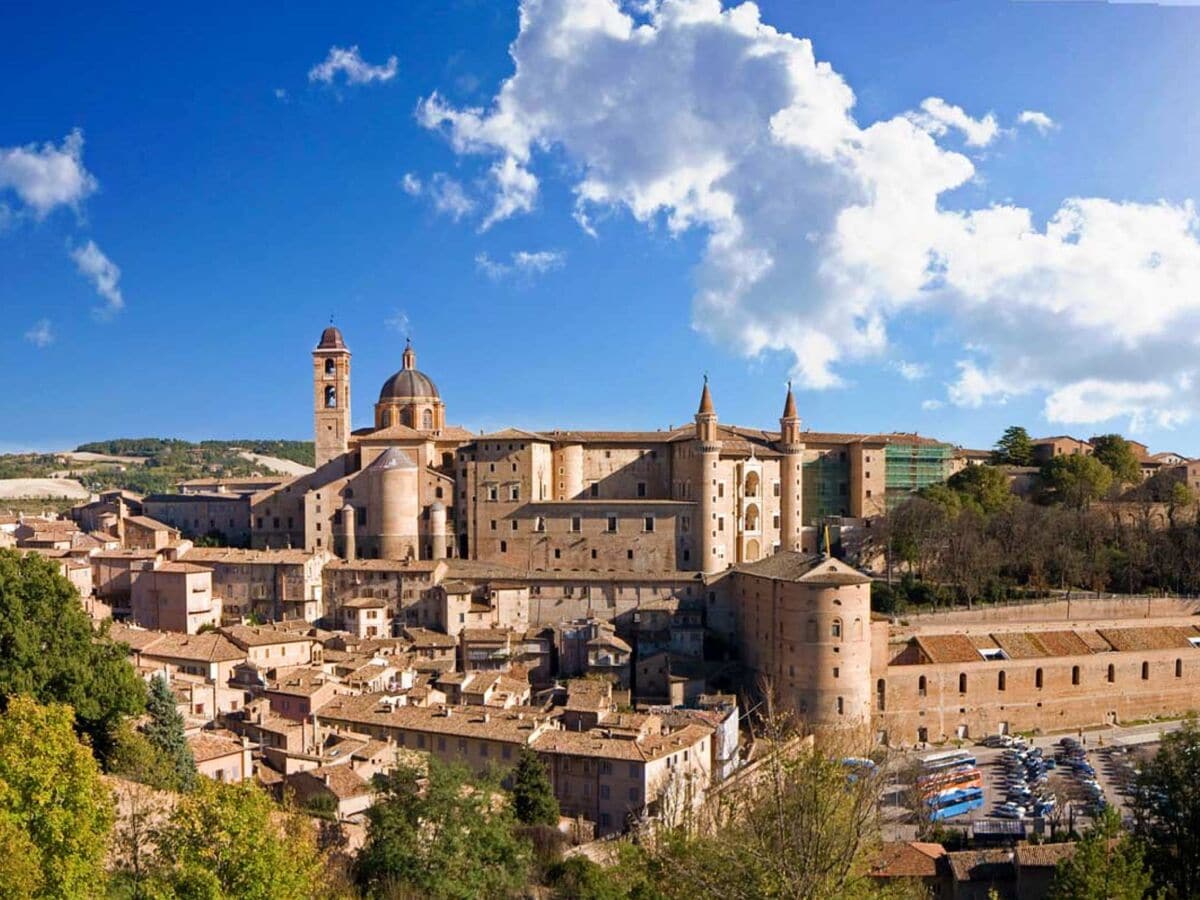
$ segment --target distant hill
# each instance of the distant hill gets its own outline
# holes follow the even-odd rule
[[[173,438],[119,438],[82,444],[74,450],[56,454],[0,454],[0,479],[73,478],[89,491],[124,489],[143,494],[173,490],[178,481],[211,476],[235,477],[276,474],[280,468],[296,468],[276,462],[280,460],[312,468],[316,459],[313,442],[263,439],[213,440],[194,442]]]

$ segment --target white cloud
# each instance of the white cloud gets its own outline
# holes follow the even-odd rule
[[[89,240],[86,245],[71,250],[71,256],[75,263],[79,272],[90,280],[98,294],[106,301],[105,306],[97,311],[100,315],[107,317],[124,309],[124,300],[119,286],[120,270],[100,249],[93,241]]]
[[[429,192],[435,208],[438,212],[449,216],[456,221],[472,213],[475,208],[475,203],[466,193],[461,183],[443,173],[435,173],[429,186]]]
[[[375,65],[368,63],[361,57],[358,45],[347,48],[332,46],[326,59],[312,68],[308,74],[308,80],[328,84],[333,83],[339,74],[343,75],[346,84],[366,84],[377,81],[386,82],[392,79],[398,72],[398,61],[396,56],[390,56],[385,65]]]
[[[48,319],[43,318],[37,322],[28,330],[24,333],[24,339],[40,349],[47,347],[54,342],[55,337],[51,323]]]
[[[565,262],[565,254],[559,251],[515,251],[507,263],[494,260],[485,252],[481,252],[475,256],[476,267],[493,280],[499,280],[511,275],[531,277],[561,268]]]
[[[630,14],[615,0],[524,0],[511,53],[515,70],[486,107],[455,107],[436,93],[421,102],[417,119],[445,134],[456,154],[480,157],[492,200],[485,226],[535,207],[540,178],[572,173],[577,220],[589,230],[610,211],[626,211],[639,221],[677,234],[695,228],[705,237],[693,304],[694,327],[749,356],[771,350],[791,353],[795,374],[808,388],[838,386],[842,365],[886,355],[889,324],[917,310],[935,317],[973,353],[947,392],[949,401],[971,407],[1034,391],[1047,397],[1046,416],[1137,417],[1139,422],[1170,423],[1195,402],[1180,381],[1194,371],[1200,320],[1200,227],[1191,202],[1136,203],[1097,197],[1068,197],[1042,226],[1028,209],[1008,202],[963,209],[946,204],[944,195],[978,178],[974,161],[940,144],[953,128],[969,147],[984,147],[1000,134],[993,114],[977,119],[938,97],[894,118],[860,123],[854,116],[855,93],[830,64],[818,61],[811,43],[764,23],[753,3],[723,9],[718,0],[666,0]],[[1122,372],[1119,402],[1105,402],[1093,383],[1111,384],[1110,372]]]
[[[968,146],[977,147],[987,146],[997,137],[1000,131],[996,118],[991,112],[982,119],[974,119],[960,107],[948,103],[941,98],[931,97],[922,101],[920,111],[909,116],[915,124],[934,135],[941,136],[952,128],[961,132]]]
[[[1162,428],[1172,428],[1190,418],[1190,411],[1181,406],[1172,405],[1173,390],[1168,385],[1156,382],[1131,382],[1096,379],[1086,379],[1054,391],[1046,398],[1046,415],[1053,421],[1068,423],[1087,423],[1120,417],[1129,417],[1131,431],[1141,431],[1150,424]]]
[[[1044,112],[1032,110],[1025,110],[1020,113],[1017,120],[1019,124],[1024,124],[1031,125],[1043,134],[1044,134],[1058,127],[1056,122],[1048,115]]]
[[[943,401],[936,399],[925,399],[921,405],[921,409],[925,411],[936,411],[944,407],[946,405]]]
[[[893,363],[893,366],[903,379],[910,381],[916,381],[925,378],[928,374],[928,365],[900,360]]]
[[[405,193],[411,196],[420,196],[423,187],[421,179],[412,172],[408,172],[403,175],[400,182],[400,186]]]
[[[35,144],[0,149],[0,191],[10,190],[40,218],[59,206],[75,207],[97,188],[97,181],[84,167],[82,159],[83,141],[82,131],[75,129],[64,139],[60,147],[48,142],[39,147]]]
[[[407,314],[401,310],[395,310],[385,321],[385,326],[391,330],[408,337],[411,331],[410,326],[410,320]]]

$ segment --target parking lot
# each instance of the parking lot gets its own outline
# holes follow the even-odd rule
[[[1043,736],[1028,740],[991,737],[992,746],[968,744],[960,749],[974,757],[981,778],[983,805],[944,821],[947,826],[964,827],[979,819],[1022,821],[1027,826],[1086,828],[1097,810],[1111,804],[1123,817],[1129,816],[1130,790],[1141,765],[1156,751],[1161,733],[1178,726],[1157,724],[1128,729],[1110,729],[1102,734]],[[909,813],[921,792],[915,782],[924,770],[921,761],[937,754],[933,751],[907,754],[893,763],[894,784],[885,798],[885,832],[890,839],[911,839],[916,836],[915,818]]]

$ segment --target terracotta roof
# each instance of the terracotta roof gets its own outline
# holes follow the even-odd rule
[[[326,766],[300,773],[293,778],[313,779],[320,782],[331,793],[340,800],[343,800],[372,793],[371,785],[348,765],[340,765]]]
[[[1034,845],[1028,844],[1021,844],[1016,847],[1015,856],[1019,868],[1036,867],[1056,867],[1059,862],[1074,855],[1075,847],[1075,842],[1066,842]]]
[[[993,850],[975,850],[952,852],[947,853],[946,857],[955,881],[981,881],[1010,880],[1014,877],[1013,856],[1012,851],[1001,849]]]
[[[174,633],[164,633],[161,641],[143,650],[144,655],[161,658],[184,659],[206,662],[217,662],[242,660],[246,658],[246,654],[224,635],[216,632],[208,632],[194,635],[189,635]]]
[[[404,627],[403,632],[404,636],[411,642],[414,648],[421,648],[438,647],[447,648],[456,647],[458,642],[451,636],[428,629],[416,627]]]
[[[804,554],[792,551],[781,551],[755,562],[735,566],[735,571],[756,576],[795,581],[818,585],[832,584],[838,585],[868,584],[871,578],[837,559],[811,554]]]
[[[387,695],[375,693],[358,696],[338,696],[321,708],[320,717],[326,724],[332,721],[379,727],[391,727],[415,732],[481,738],[524,745],[548,722],[548,717],[539,710],[516,707],[501,711],[483,710],[479,707],[439,705],[424,707],[398,705],[392,708],[383,705],[382,700]]]
[[[153,646],[163,639],[166,635],[164,632],[135,628],[126,625],[114,623],[110,628],[109,635],[114,642],[127,644],[132,650],[141,651]]]
[[[256,550],[233,548],[192,548],[183,557],[186,562],[205,564],[269,565],[284,564],[302,564],[320,557],[333,558],[327,553],[310,553],[304,550],[296,549]]]
[[[360,597],[358,598],[351,598],[343,601],[341,605],[345,608],[354,609],[381,609],[386,608],[388,604],[385,599],[368,597]]]
[[[640,739],[607,736],[604,725],[582,732],[561,730],[547,731],[533,741],[533,748],[540,753],[648,762],[691,748],[698,742],[712,734],[713,729],[702,724],[691,724],[668,735],[653,734]]]
[[[269,626],[257,626],[233,625],[223,627],[219,630],[237,644],[244,647],[259,646],[266,646],[285,643],[305,643],[310,642],[314,639],[308,635],[292,630],[279,629]]]
[[[163,531],[172,532],[178,530],[159,521],[143,515],[136,515],[125,517],[125,524],[132,524],[153,531]]]
[[[882,845],[876,855],[876,861],[871,871],[873,876],[888,878],[929,878],[936,877],[938,873],[938,859],[946,855],[946,850],[941,844],[918,842],[890,842]]]
[[[197,763],[203,762],[242,752],[244,748],[240,739],[231,732],[225,731],[206,731],[187,737],[187,742]]]
[[[1175,626],[1156,626],[1113,629],[1098,629],[1098,633],[1117,651],[1142,651],[1179,648],[1183,649],[1192,647],[1187,638],[1197,636],[1195,630],[1186,631]]]
[[[981,662],[982,657],[971,639],[964,635],[951,634],[953,635],[917,635],[913,639],[923,651],[931,663],[950,663]]]
[[[203,566],[187,562],[164,562],[153,571],[165,573],[182,574],[211,574],[211,569]]]

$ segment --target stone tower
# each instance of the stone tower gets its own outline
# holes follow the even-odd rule
[[[700,492],[697,529],[700,536],[700,572],[711,573],[724,568],[724,560],[718,553],[717,506],[717,492],[718,468],[721,446],[717,429],[717,419],[706,375],[699,407],[695,418],[700,464],[697,486]]]
[[[801,551],[803,521],[802,486],[804,445],[801,438],[801,426],[791,385],[789,380],[783,415],[780,420],[781,437],[779,449],[783,455],[780,464],[780,550],[785,551]]]
[[[318,468],[347,453],[350,430],[350,354],[338,329],[330,324],[323,332],[319,343],[313,352],[314,430],[316,467]]]

